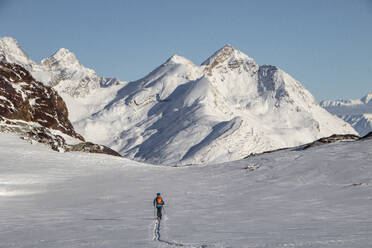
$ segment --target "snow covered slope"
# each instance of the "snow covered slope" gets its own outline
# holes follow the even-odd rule
[[[249,154],[307,143],[322,137],[334,134],[356,133],[349,125],[321,108],[310,93],[297,81],[285,72],[274,66],[258,66],[252,58],[228,45],[219,50],[199,66],[180,56],[175,55],[142,79],[128,83],[122,83],[116,80],[110,81],[100,77],[92,70],[82,66],[73,54],[66,49],[61,49],[51,57],[43,60],[39,63],[32,62],[12,38],[2,38],[0,45],[2,60],[23,64],[39,80],[53,86],[63,98],[69,110],[69,116],[76,130],[90,141],[107,145],[128,158],[156,164],[193,164],[228,161],[243,158]]]
[[[297,81],[285,72],[274,66],[259,66],[247,55],[227,45],[210,57],[200,67],[185,58],[175,55],[142,79],[127,84],[118,93],[115,99],[102,110],[90,117],[74,124],[77,130],[90,140],[105,144],[129,158],[156,164],[182,164],[220,162],[243,158],[249,154],[307,143],[322,137],[334,134],[356,133],[349,125],[321,108],[310,93]]]
[[[372,171],[372,140],[339,143],[312,148],[305,151],[283,151],[254,157],[249,159],[217,165],[181,167],[172,167],[145,165],[129,160],[109,156],[78,153],[55,153],[39,144],[31,146],[23,141],[9,135],[0,134],[0,247],[74,248],[81,247],[99,248],[150,247],[202,247],[206,248],[243,247],[268,248],[287,247],[367,248],[372,246],[372,213],[371,209]],[[165,214],[158,233],[153,217],[152,201],[156,192],[162,192],[166,203]]]
[[[370,92],[364,96],[360,99],[356,100],[340,100],[332,101],[328,100],[320,102],[322,107],[323,107],[331,113],[341,118],[352,125],[354,129],[358,132],[361,137],[367,134],[372,131],[372,92]]]
[[[19,64],[30,72],[35,79],[49,86],[52,86],[62,97],[66,103],[70,113],[70,118],[72,122],[89,116],[100,109],[114,97],[117,90],[125,83],[113,78],[107,78],[99,76],[94,70],[87,68],[80,64],[75,55],[67,49],[63,48],[59,49],[55,54],[48,58],[44,59],[39,63],[32,61],[26,53],[22,49],[16,40],[10,37],[0,38],[0,61]]]

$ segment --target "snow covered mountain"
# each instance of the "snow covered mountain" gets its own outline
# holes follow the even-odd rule
[[[127,83],[100,77],[92,70],[81,65],[73,54],[66,49],[61,49],[51,57],[35,63],[25,54],[13,38],[2,38],[0,45],[0,55],[2,60],[20,64],[27,68],[35,78],[53,87],[62,97],[67,105],[72,123],[76,130],[88,140],[106,145],[129,158],[156,164],[191,164],[229,161],[242,158],[250,154],[308,143],[322,137],[334,134],[356,133],[349,125],[321,108],[310,93],[298,82],[285,72],[274,66],[260,66],[250,57],[228,45],[219,50],[199,66],[180,56],[174,55],[156,69],[140,80]]]
[[[364,96],[360,99],[354,100],[338,100],[334,101],[326,100],[321,102],[321,106],[331,113],[341,118],[352,125],[354,129],[358,132],[361,137],[367,134],[372,131],[372,92],[370,92]]]
[[[22,49],[16,40],[10,37],[0,38],[0,61],[18,64],[29,71],[36,80],[41,82],[48,86],[52,86],[62,97],[66,103],[70,113],[70,118],[72,122],[89,116],[103,107],[115,94],[118,88],[126,83],[114,78],[107,78],[99,76],[94,70],[87,68],[80,64],[75,55],[67,49],[63,48],[59,49],[55,54],[48,58],[44,59],[39,63],[32,61],[26,53]]]
[[[98,112],[86,119],[74,123],[75,127],[90,140],[105,144],[127,157],[135,160],[158,164],[185,164],[221,162],[242,158],[249,154],[307,143],[322,137],[334,134],[356,133],[349,125],[321,108],[313,97],[301,84],[279,68],[272,66],[259,66],[247,55],[227,45],[218,51],[199,66],[176,54],[142,79],[127,84],[119,91],[115,99]]]

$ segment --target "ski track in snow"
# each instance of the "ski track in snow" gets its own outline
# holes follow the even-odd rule
[[[160,221],[156,219],[154,222],[154,227],[153,240],[155,240],[162,244],[164,244],[168,247],[180,247],[199,248],[204,248],[211,247],[211,246],[195,244],[189,244],[181,243],[174,241],[168,241],[161,238],[161,221]]]

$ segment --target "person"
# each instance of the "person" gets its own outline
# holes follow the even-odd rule
[[[157,193],[157,195],[153,202],[154,207],[156,207],[157,211],[157,219],[160,220],[161,220],[162,216],[162,209],[165,203],[163,199],[162,198],[160,193]]]

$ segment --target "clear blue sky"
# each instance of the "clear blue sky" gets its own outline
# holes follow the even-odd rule
[[[76,54],[82,64],[95,70],[102,76],[116,77],[122,80],[133,80],[138,79],[148,73],[175,53],[185,57],[198,64],[227,43],[249,55],[258,63],[275,65],[283,69],[297,79],[318,99],[358,98],[372,89],[372,0],[228,0],[198,0],[177,1],[173,0],[124,1],[73,0],[54,1],[48,0],[0,0],[0,37],[10,36],[16,39],[32,59],[38,61],[52,54],[61,47],[67,48]]]

